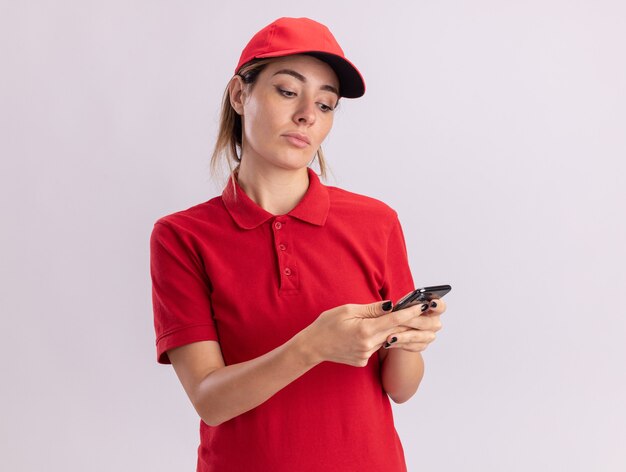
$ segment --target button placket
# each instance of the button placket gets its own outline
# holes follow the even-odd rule
[[[280,290],[298,290],[299,284],[295,258],[292,252],[292,245],[290,239],[291,234],[290,227],[286,220],[280,219],[275,219],[272,224],[274,239],[275,251],[277,258],[280,283]]]

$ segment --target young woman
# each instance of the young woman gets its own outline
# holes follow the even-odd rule
[[[392,303],[413,289],[402,231],[395,212],[380,201],[324,185],[308,166],[317,155],[322,173],[325,168],[320,146],[332,128],[334,112],[340,97],[356,98],[365,92],[364,81],[325,26],[305,18],[281,18],[259,31],[246,47],[225,94],[220,132],[213,159],[228,158],[233,173],[221,196],[156,221],[151,240],[151,267],[158,362],[171,364],[201,418],[198,471],[360,471],[406,471],[402,447],[395,429],[389,399],[404,403],[415,393],[424,372],[421,352],[434,340],[445,305],[441,300],[391,313]]]

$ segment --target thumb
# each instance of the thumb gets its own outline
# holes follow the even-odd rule
[[[377,318],[390,312],[391,312],[393,305],[391,301],[384,301],[380,302],[377,302],[360,306],[361,316],[363,318]]]

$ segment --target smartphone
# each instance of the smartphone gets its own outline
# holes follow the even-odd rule
[[[438,286],[433,286],[420,288],[410,292],[398,301],[393,308],[392,311],[396,311],[418,304],[441,298],[451,290],[451,285],[440,285]]]

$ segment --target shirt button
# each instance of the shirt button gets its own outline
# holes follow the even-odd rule
[[[282,227],[282,223],[278,221],[276,223],[275,221],[274,227],[275,225],[275,229],[280,230]]]
[[[286,249],[286,245],[282,244],[279,244],[279,248],[281,251],[285,251]]]
[[[286,268],[284,269],[284,273],[286,276],[290,276],[292,272],[290,268]]]

